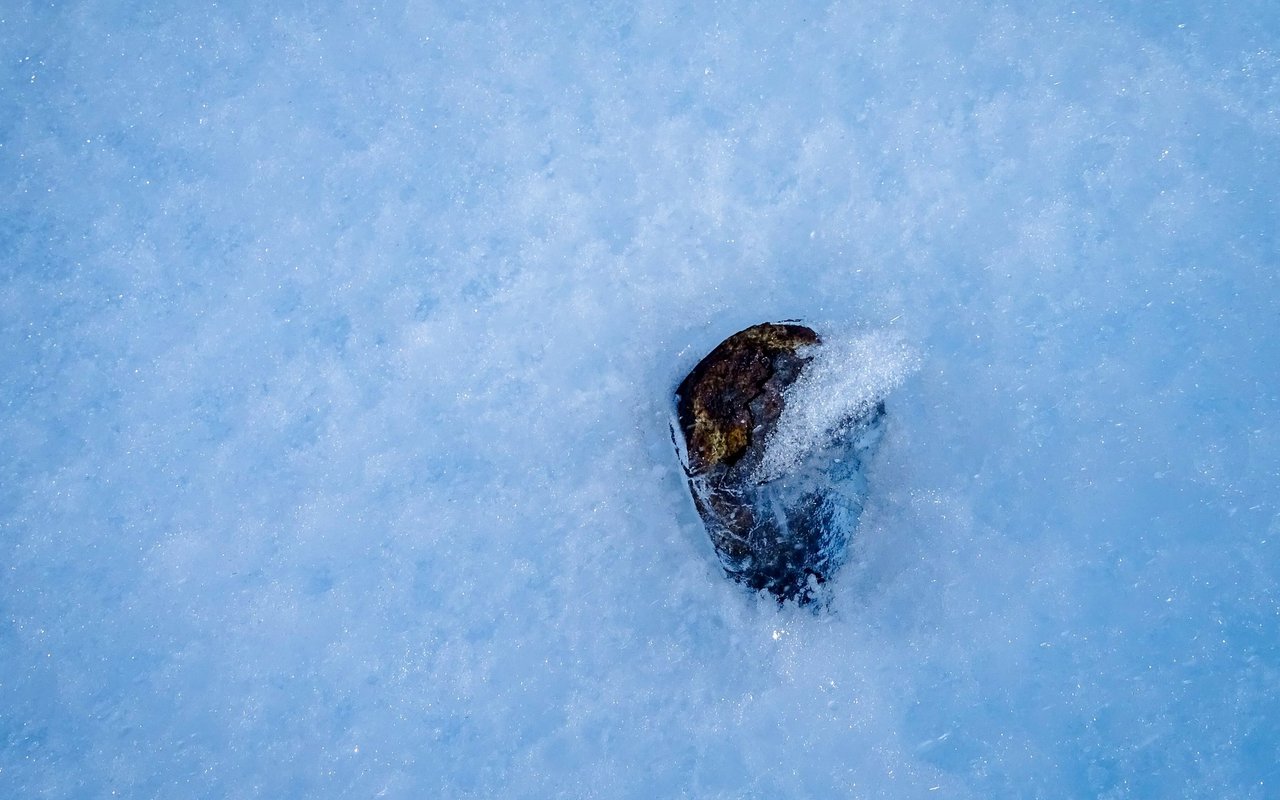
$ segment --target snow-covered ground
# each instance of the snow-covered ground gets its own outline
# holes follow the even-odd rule
[[[612,3],[544,4],[11,2],[0,11],[0,797],[789,798],[1280,797],[1280,7],[1271,0],[1183,2]],[[774,606],[724,579],[682,481],[667,430],[672,388],[714,343],[749,324],[789,317],[845,331],[885,330],[916,353],[919,366],[889,398],[889,427],[871,471],[871,501],[829,614]]]

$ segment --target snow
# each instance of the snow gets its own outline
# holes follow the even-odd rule
[[[823,333],[822,346],[807,348],[806,357],[811,359],[799,378],[784,390],[784,407],[775,427],[768,436],[763,457],[755,476],[762,482],[775,479],[796,466],[815,450],[829,444],[832,439],[870,412],[917,367],[918,357],[905,343],[888,331],[872,331],[861,335],[845,332]]]
[[[918,0],[880,4],[588,3],[546,12],[535,4],[351,3],[173,5],[13,2],[0,13],[0,797],[54,797],[1275,797],[1280,779],[1280,313],[1277,187],[1280,181],[1280,11],[1271,1],[1007,4]],[[858,534],[824,615],[758,601],[724,578],[691,502],[667,431],[673,387],[715,343],[753,323],[789,317],[847,330],[891,330],[920,360],[893,392]]]

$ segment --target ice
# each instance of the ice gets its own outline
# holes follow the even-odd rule
[[[1275,797],[1280,790],[1280,346],[1280,181],[1280,7],[1269,0],[1198,3],[713,3],[451,4],[425,1],[165,4],[13,1],[0,10],[0,797],[887,797]],[[724,577],[689,497],[667,428],[674,386],[715,343],[756,322],[793,317],[836,330],[892,331],[920,360],[893,392],[858,532],[823,615],[758,602]]]
[[[824,334],[822,346],[808,348],[811,361],[798,380],[784,391],[784,410],[768,439],[764,456],[756,474],[760,481],[773,480],[795,466],[816,449],[823,447],[834,437],[865,416],[887,397],[890,391],[900,385],[917,365],[918,357],[904,341],[887,331],[874,331],[858,335]]]

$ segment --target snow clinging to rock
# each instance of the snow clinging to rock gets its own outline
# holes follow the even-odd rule
[[[810,348],[813,358],[797,381],[784,392],[784,409],[776,427],[767,441],[765,454],[755,476],[762,482],[772,480],[789,470],[811,452],[827,443],[846,426],[862,418],[919,366],[919,356],[896,334],[884,330],[824,337],[823,345]]]

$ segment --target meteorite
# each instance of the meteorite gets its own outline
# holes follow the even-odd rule
[[[813,602],[840,565],[867,498],[865,465],[880,437],[886,409],[875,385],[851,399],[848,383],[831,378],[851,361],[847,358],[815,364],[823,355],[824,341],[813,329],[799,323],[785,322],[758,324],[730,336],[703,358],[680,384],[676,392],[676,417],[672,432],[694,502],[727,575],[753,590],[770,592],[779,601]]]

